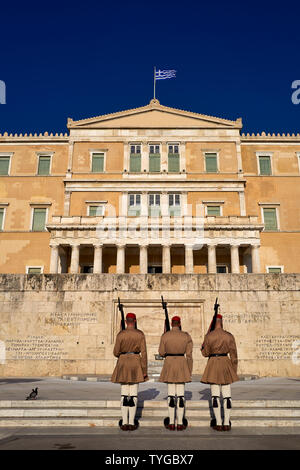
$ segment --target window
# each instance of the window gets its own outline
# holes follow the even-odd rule
[[[149,172],[160,172],[160,146],[159,144],[157,145],[150,145],[149,148]]]
[[[215,153],[206,153],[205,156],[205,160],[206,172],[212,173],[216,173],[218,171],[217,162],[217,154]]]
[[[33,208],[32,230],[33,231],[45,231],[45,226],[47,210],[46,208]]]
[[[160,202],[160,194],[149,194],[148,198],[148,202],[149,216],[159,216],[161,215]]]
[[[258,157],[259,161],[259,174],[262,175],[271,175],[271,160],[270,156],[260,156]]]
[[[34,267],[33,265],[32,267],[28,267],[26,268],[27,274],[41,274],[43,272],[43,268],[39,266]]]
[[[265,231],[274,231],[278,230],[277,217],[276,208],[263,208],[263,216],[265,227]]]
[[[216,268],[216,272],[219,273],[227,273],[227,266],[225,265],[217,265]]]
[[[128,214],[128,216],[139,216],[141,211],[141,195],[139,194],[129,194]]]
[[[283,268],[280,266],[268,266],[267,268],[267,272],[270,273],[281,273],[283,272]]]
[[[168,171],[171,172],[180,172],[180,162],[179,149],[179,145],[177,144],[169,144],[168,147]]]
[[[5,156],[0,156],[0,175],[9,175],[10,157],[9,155]]]
[[[220,216],[221,214],[221,207],[217,205],[214,206],[210,205],[211,206],[207,206],[206,209],[207,216]]]
[[[100,205],[90,205],[92,206],[88,206],[88,215],[91,216],[103,216],[104,214],[104,206]]]
[[[4,208],[0,208],[0,231],[3,231],[4,221],[4,210],[5,210]]]
[[[51,156],[41,156],[43,155],[39,156],[38,169],[38,175],[48,175],[50,174],[50,170]]]
[[[181,207],[180,194],[169,194],[169,215],[172,216],[180,216],[181,214]]]
[[[141,172],[141,145],[139,144],[132,144],[134,145],[130,145],[130,169],[129,167],[130,172]]]
[[[92,155],[92,172],[95,173],[102,173],[104,170],[104,153],[98,153],[94,152]]]

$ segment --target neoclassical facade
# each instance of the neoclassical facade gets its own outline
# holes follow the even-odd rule
[[[78,121],[68,120],[66,134],[24,134],[16,135],[0,134],[0,273],[179,273],[300,273],[300,135],[242,134],[242,119],[233,121],[163,106],[155,99],[146,106]]]

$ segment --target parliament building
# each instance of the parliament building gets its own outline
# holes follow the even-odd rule
[[[243,134],[241,119],[229,120],[163,106],[154,98],[147,106],[75,121],[69,118],[67,124],[68,132],[64,134],[0,134],[0,274],[58,273],[172,273],[176,274],[235,273],[300,273],[300,134]]]

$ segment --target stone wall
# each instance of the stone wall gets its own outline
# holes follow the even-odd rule
[[[44,376],[60,376],[64,374],[111,374],[115,363],[112,353],[115,337],[120,327],[120,315],[117,308],[117,300],[119,296],[126,312],[133,311],[137,314],[138,327],[146,333],[149,362],[154,361],[164,324],[164,313],[161,307],[161,294],[168,303],[170,317],[176,313],[182,317],[182,328],[191,334],[194,344],[194,374],[202,374],[206,362],[200,351],[203,338],[212,318],[214,300],[218,297],[224,320],[224,328],[235,335],[239,356],[239,373],[263,376],[299,376],[300,366],[300,274],[157,274],[153,275],[111,274],[62,274],[20,275],[0,275],[0,307],[1,317],[0,340],[0,376],[19,376],[31,377]]]

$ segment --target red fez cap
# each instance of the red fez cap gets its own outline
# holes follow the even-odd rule
[[[222,319],[223,318],[221,314],[217,314],[217,319]]]
[[[136,320],[136,315],[133,313],[127,313],[126,318],[127,319],[131,319]]]
[[[180,322],[181,320],[179,316],[175,316],[172,318],[172,322],[175,321],[176,322]]]

